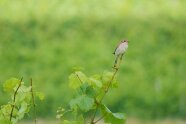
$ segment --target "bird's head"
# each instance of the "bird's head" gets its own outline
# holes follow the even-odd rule
[[[126,43],[124,42],[128,43],[128,40],[126,39],[121,41],[122,43]]]

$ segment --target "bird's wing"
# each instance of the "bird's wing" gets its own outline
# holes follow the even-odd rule
[[[122,42],[120,42],[115,49],[113,53],[114,55],[117,49],[121,43]]]

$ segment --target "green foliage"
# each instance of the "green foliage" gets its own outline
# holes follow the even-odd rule
[[[114,123],[119,124],[124,124],[126,122],[126,118],[124,114],[122,113],[112,113],[106,106],[102,104],[101,107],[102,115],[104,115],[104,119],[106,123],[107,123],[116,124]]]
[[[105,82],[106,86],[107,86],[114,72],[104,71],[103,73],[102,80],[104,84]],[[113,79],[111,84],[113,84],[110,86],[114,87],[117,87],[117,84],[116,75],[114,79]]]
[[[86,95],[82,95],[76,98],[71,100],[70,105],[70,106],[72,109],[78,107],[79,107],[79,109],[86,112],[90,110],[91,109],[92,109],[94,103],[94,99],[89,97]]]
[[[71,67],[79,65],[85,68],[84,72],[88,75],[96,73],[100,73],[112,63],[114,56],[111,56],[113,51],[120,40],[126,38],[129,40],[129,50],[125,57],[128,60],[121,62],[125,65],[120,70],[120,75],[118,76],[119,86],[116,92],[111,93],[110,97],[106,97],[105,103],[109,103],[110,108],[117,111],[121,110],[126,112],[128,116],[133,116],[143,118],[154,118],[173,117],[186,118],[186,68],[186,41],[185,43],[186,35],[186,13],[186,0],[98,0],[4,0],[0,0],[0,83],[13,75],[17,77],[21,75],[26,78],[32,75],[37,83],[37,88],[46,94],[47,98],[39,108],[39,117],[54,117],[56,108],[61,104],[66,104],[72,96],[74,92],[69,92],[68,82],[68,77],[71,72]],[[0,88],[0,104],[6,103],[8,97]],[[77,67],[73,70],[82,70],[82,68]],[[94,86],[95,91],[98,86]]]
[[[124,124],[126,119],[124,115],[121,113],[112,113],[106,106],[102,104],[102,100],[103,98],[106,94],[109,88],[115,88],[112,86],[117,84],[117,83],[114,72],[105,71],[101,76],[97,75],[95,75],[88,77],[82,72],[80,71],[76,71],[69,76],[69,86],[73,89],[77,91],[75,98],[71,99],[69,103],[70,110],[65,111],[65,109],[61,108],[62,107],[58,108],[56,118],[60,119],[62,124],[81,124],[86,123],[84,117],[86,114],[84,113],[90,112],[94,113],[94,110],[96,115],[98,108],[101,112],[101,118],[104,118],[105,122],[114,124],[115,123],[120,124]],[[64,115],[68,112],[75,113],[75,120],[66,120]],[[89,118],[91,119],[91,124],[95,124],[100,120],[96,121],[95,120],[95,115],[88,117]]]
[[[4,90],[8,92],[13,91],[17,84],[18,86],[20,81],[21,80],[19,80],[15,78],[10,78],[12,79],[7,80],[3,85]]]
[[[69,85],[70,87],[75,89],[81,86],[81,83],[82,83],[86,82],[87,78],[86,75],[79,71],[77,72],[76,72],[70,75],[69,78],[70,82]],[[80,80],[81,78],[81,81]]]
[[[7,93],[11,94],[11,98],[13,98],[7,104],[3,105],[1,105],[0,110],[0,123],[3,124],[17,124],[17,122],[24,118],[27,113],[29,113],[30,110],[34,103],[33,104],[33,99],[31,90],[31,86],[26,86],[23,81],[16,78],[12,78],[8,80],[3,84],[3,87],[6,92]],[[42,100],[44,96],[42,93],[38,93]],[[38,96],[37,94],[36,96]]]

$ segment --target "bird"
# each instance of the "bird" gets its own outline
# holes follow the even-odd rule
[[[114,65],[114,68],[116,68],[117,63],[118,61],[119,56],[121,61],[123,55],[124,55],[128,48],[128,40],[122,40],[118,45],[113,53],[116,57]]]

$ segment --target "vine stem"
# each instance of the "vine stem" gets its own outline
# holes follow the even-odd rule
[[[83,84],[83,82],[80,78],[78,74],[75,72],[74,73],[77,77],[81,84]],[[83,94],[83,90],[81,86],[80,88]]]
[[[30,89],[32,95],[32,99],[34,111],[34,120],[35,124],[36,124],[37,120],[36,119],[36,107],[34,95],[33,91],[33,87],[32,78],[30,80],[31,91]]]
[[[17,88],[14,93],[13,100],[12,108],[11,111],[10,115],[9,124],[10,124],[13,116],[13,112],[15,107],[15,102],[17,93],[20,87],[21,87],[21,82],[22,84],[23,77],[22,77]]]
[[[106,115],[106,112],[104,115],[94,122],[95,123],[96,123],[103,119]]]
[[[90,124],[95,124],[104,118],[105,115],[104,115],[96,121],[94,121],[96,115],[99,107],[102,102],[104,98],[108,92],[113,80],[114,80],[115,77],[119,69],[122,59],[124,54],[121,54],[119,63],[118,67],[113,67],[115,70],[110,81],[109,82],[108,87],[106,88],[104,93],[102,97],[98,103],[96,107],[95,112],[93,114]]]

